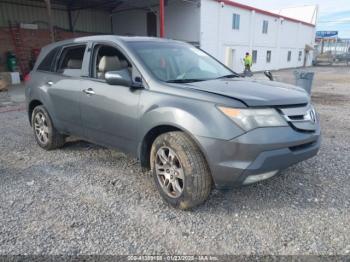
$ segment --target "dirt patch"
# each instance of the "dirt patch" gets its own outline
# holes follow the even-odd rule
[[[320,83],[322,84],[326,82],[327,83],[336,84],[340,84],[346,86],[350,88],[350,84],[346,84],[349,83],[350,78],[348,75],[340,76],[342,75],[337,75],[337,77],[328,76],[330,75],[328,74],[318,74],[316,80],[318,84]]]
[[[345,104],[349,102],[350,97],[348,96],[338,94],[334,94],[323,92],[313,92],[311,97],[313,102],[318,104],[327,105],[332,105],[337,106]]]

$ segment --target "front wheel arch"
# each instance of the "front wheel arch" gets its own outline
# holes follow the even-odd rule
[[[141,165],[141,167],[145,168],[149,170],[151,169],[150,160],[151,148],[153,143],[157,137],[163,134],[168,132],[179,131],[183,132],[189,136],[196,144],[199,148],[205,159],[208,165],[208,167],[211,173],[211,168],[210,168],[208,159],[206,154],[202,147],[191,133],[184,129],[180,127],[172,125],[158,125],[149,130],[143,138],[141,144],[139,151],[139,157]]]
[[[139,152],[139,157],[141,165],[143,168],[150,169],[150,154],[152,145],[156,138],[162,134],[169,132],[176,131],[183,131],[177,127],[169,125],[160,125],[155,127],[154,127],[147,132],[144,136],[142,140]]]
[[[158,190],[160,194],[167,203],[174,207],[185,210],[190,209],[204,202],[208,197],[211,191],[213,181],[209,167],[204,155],[194,139],[189,135],[181,131],[165,133],[157,137],[152,146],[151,153],[151,157],[152,174]],[[163,150],[163,153],[159,153],[159,150]]]

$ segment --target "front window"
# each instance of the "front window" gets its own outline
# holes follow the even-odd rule
[[[111,46],[101,44],[94,47],[92,64],[91,73],[91,78],[96,78],[101,80],[105,80],[105,74],[110,71],[116,71],[124,69],[128,69],[131,73],[131,64],[127,60],[125,56],[117,49]]]
[[[201,50],[187,44],[170,42],[130,42],[129,44],[140,59],[148,71],[158,79],[165,82],[177,82],[182,83],[208,80],[225,77],[235,77],[239,75],[231,71],[223,65]]]

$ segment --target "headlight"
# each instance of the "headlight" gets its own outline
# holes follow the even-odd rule
[[[239,126],[246,131],[251,130],[255,128],[262,127],[269,127],[288,126],[288,125],[284,118],[274,109],[241,109],[218,106],[219,110],[234,121]]]

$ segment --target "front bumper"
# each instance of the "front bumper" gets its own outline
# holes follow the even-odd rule
[[[279,127],[259,128],[246,133],[230,141],[216,139],[203,137],[196,137],[207,159],[212,175],[214,181],[217,188],[230,188],[259,181],[273,176],[282,170],[292,165],[312,157],[316,155],[320,147],[321,138],[319,125],[314,132],[303,132],[297,131],[291,127]]]

